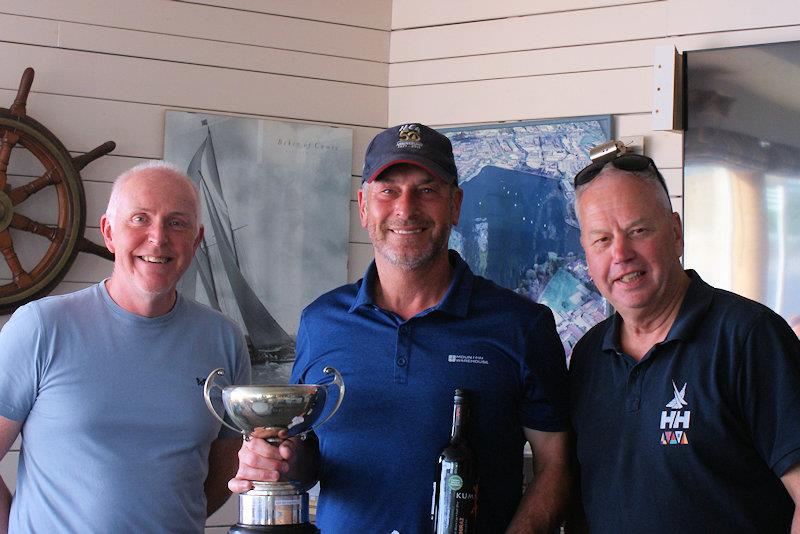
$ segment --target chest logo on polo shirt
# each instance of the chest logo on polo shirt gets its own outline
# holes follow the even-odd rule
[[[489,363],[485,357],[481,355],[450,354],[448,356],[448,363],[462,363],[473,364],[488,365]]]
[[[660,424],[662,445],[685,445],[689,443],[688,438],[688,432],[691,420],[691,411],[682,409],[688,406],[686,399],[686,390],[688,384],[684,383],[683,387],[679,390],[674,380],[672,382],[674,397],[665,406],[669,410],[662,410],[661,415]]]

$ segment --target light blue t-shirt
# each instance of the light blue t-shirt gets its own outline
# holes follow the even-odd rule
[[[202,533],[206,516],[206,499],[202,488],[208,472],[208,455],[211,442],[221,435],[219,423],[208,413],[203,396],[203,381],[214,368],[222,367],[233,383],[250,383],[250,362],[240,328],[220,314],[181,296],[168,314],[150,319],[130,313],[113,303],[103,282],[76,293],[42,299],[19,308],[0,333],[0,416],[22,422],[22,443],[16,489],[10,516],[10,533]]]

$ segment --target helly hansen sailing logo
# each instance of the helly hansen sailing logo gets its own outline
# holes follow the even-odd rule
[[[672,382],[674,397],[665,405],[668,410],[661,411],[660,427],[661,431],[661,445],[685,445],[689,443],[688,438],[688,432],[691,420],[691,411],[683,408],[688,406],[686,399],[686,390],[688,384],[684,383],[683,387],[679,390],[674,380]]]

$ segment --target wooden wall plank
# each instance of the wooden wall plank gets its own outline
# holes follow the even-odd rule
[[[192,3],[157,0],[139,0],[135,3],[124,0],[82,0],[78,2],[64,2],[60,0],[4,0],[2,8],[5,13],[62,21],[145,31],[168,35],[175,35],[262,46],[385,62],[387,57],[389,32],[385,31],[252,12],[241,11]]]
[[[86,152],[111,139],[118,144],[113,154],[125,156],[136,156],[146,158],[161,158],[163,154],[163,106],[152,105],[40,93],[37,88],[40,78],[47,78],[49,69],[37,67],[37,72],[27,106],[28,115],[41,123],[62,141],[69,151]],[[15,67],[12,74],[0,74],[0,87],[8,87],[17,78],[17,85],[22,71]],[[17,91],[13,90],[0,90],[0,101],[9,106]],[[87,170],[97,164],[93,162]]]
[[[646,66],[652,65],[653,47],[660,43],[666,43],[666,39],[654,39],[546,49],[478,55],[391,64],[389,68],[389,86],[394,87],[452,82],[591,71]]]
[[[46,46],[58,46],[59,23],[56,21],[4,14],[0,14],[0,41],[13,42],[25,42],[31,44]]]
[[[20,73],[30,64],[38,69],[35,90],[39,92],[197,109],[209,109],[225,112],[252,113],[328,122],[369,126],[382,126],[386,120],[387,96],[384,88],[253,72],[235,71],[221,68],[189,65],[76,51],[3,43],[0,47],[0,56],[4,57],[4,68],[0,73],[0,88],[10,89],[18,87]],[[172,80],[168,85],[162,80]]]
[[[502,2],[487,2],[483,0],[439,0],[432,2],[425,0],[404,0],[392,2],[392,30],[494,19],[510,17],[518,17],[537,14],[570,11],[625,4],[641,3],[654,0],[538,0],[534,2],[527,0],[506,0]]]
[[[438,125],[478,123],[587,115],[649,112],[652,102],[650,91],[652,76],[651,68],[641,68],[495,80],[430,86],[389,88],[389,123],[396,124],[407,121],[416,121]]]
[[[201,39],[197,38],[157,34],[147,32],[61,22],[59,34],[59,46],[63,48],[169,61],[252,71],[383,86],[387,86],[388,72],[388,63],[336,57],[332,56]],[[27,40],[7,39],[3,39],[27,44]],[[7,16],[0,15],[0,25]]]
[[[389,69],[389,86],[395,87],[526,76],[651,66],[655,46],[674,45],[679,51],[750,45],[764,43],[800,40],[800,26],[776,28],[682,36],[543,49],[438,59],[390,64]]]
[[[707,0],[700,2],[693,0],[669,0],[667,12],[667,30],[670,35],[719,32],[725,31],[794,25],[800,24],[800,3],[795,0],[775,0],[765,3],[747,1]]]
[[[679,51],[698,50],[781,42],[800,40],[800,25],[769,28],[763,28],[725,32],[718,32],[703,34],[674,36],[671,40]]]
[[[322,21],[385,30],[389,30],[391,26],[392,0],[348,0],[346,4],[324,0],[304,0],[300,2],[293,0],[270,0],[267,4],[262,0],[194,0],[195,3],[227,7],[235,9]]]
[[[83,181],[102,182],[113,182],[120,174],[141,163],[148,160],[145,158],[139,158],[123,156],[117,156],[111,153],[93,162],[81,171],[81,176]],[[73,155],[79,155],[76,151]]]
[[[662,37],[666,35],[666,21],[665,2],[655,2],[569,12],[556,13],[418,29],[394,31],[391,36],[390,63],[449,57],[536,49]]]
[[[369,265],[373,259],[373,248],[371,244],[357,243],[350,243],[348,257],[348,283],[354,282],[361,278]]]

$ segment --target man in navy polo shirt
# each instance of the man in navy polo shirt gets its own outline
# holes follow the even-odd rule
[[[591,533],[688,532],[762,533],[783,532],[800,528],[794,505],[800,494],[800,343],[784,320],[765,306],[707,285],[696,272],[682,269],[683,238],[679,214],[673,213],[663,179],[651,159],[630,153],[605,163],[594,163],[576,176],[576,208],[589,271],[597,287],[616,309],[615,314],[589,331],[574,348],[570,368],[572,422],[576,433],[583,503]]]
[[[470,412],[466,435],[477,457],[480,481],[477,532],[549,532],[558,522],[569,485],[567,444],[568,404],[564,355],[550,310],[473,274],[459,255],[446,249],[451,227],[457,223],[462,197],[449,139],[424,125],[408,124],[384,130],[368,146],[361,190],[358,194],[361,223],[369,232],[376,256],[363,279],[325,294],[304,310],[297,338],[298,354],[292,378],[297,382],[315,383],[324,379],[323,368],[331,365],[342,373],[348,392],[338,413],[318,431],[318,440],[288,441],[277,450],[258,438],[245,443],[240,453],[240,470],[228,487],[238,492],[250,489],[248,479],[272,480],[292,469],[288,476],[307,480],[317,474],[322,484],[316,522],[324,534],[364,532],[409,534],[430,532],[431,493],[438,455],[449,441],[453,392],[457,387],[470,392]],[[530,441],[535,459],[536,480],[522,497],[523,445]]]

